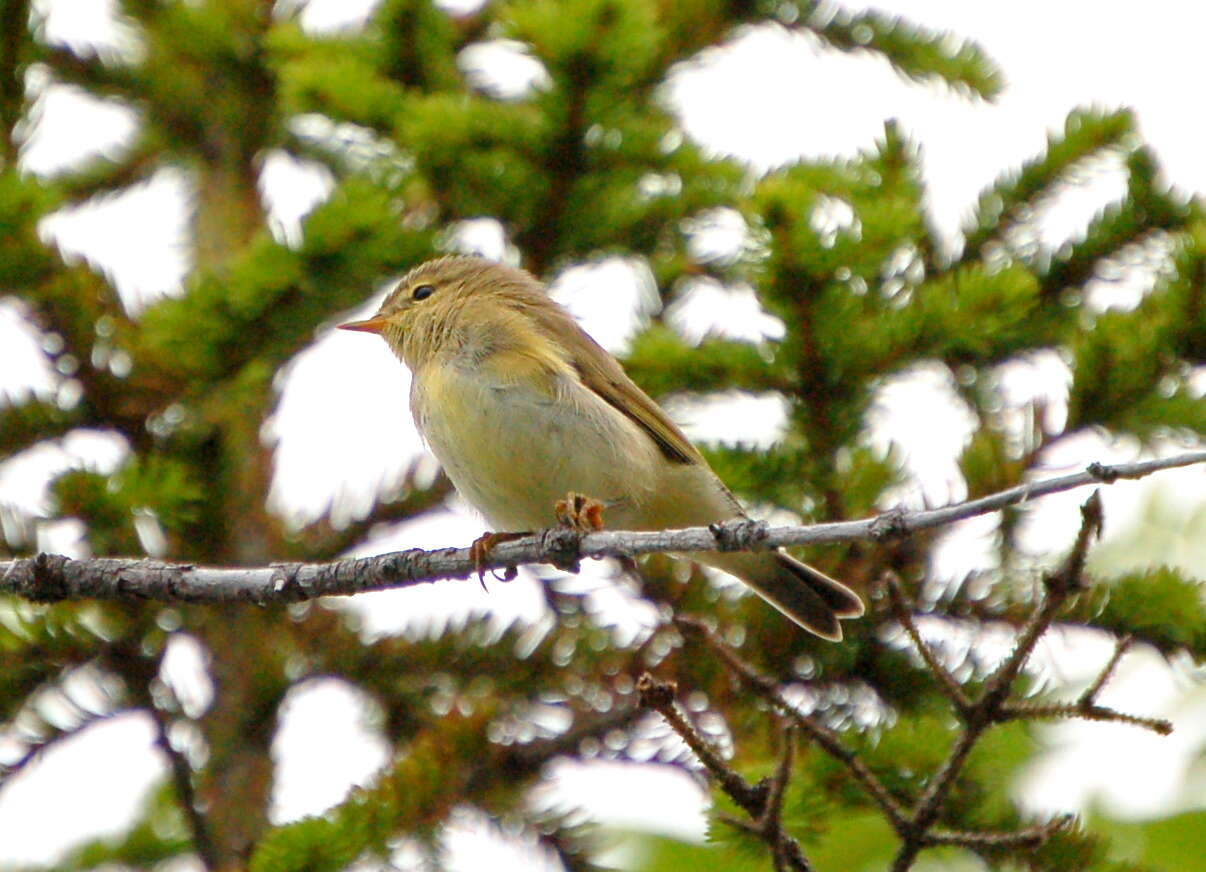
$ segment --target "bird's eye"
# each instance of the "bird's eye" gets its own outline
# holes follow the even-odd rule
[[[412,299],[416,301],[421,301],[431,296],[435,291],[435,287],[430,284],[423,284],[414,288],[412,292]]]

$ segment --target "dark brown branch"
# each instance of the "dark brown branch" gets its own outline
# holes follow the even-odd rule
[[[744,685],[789,718],[827,753],[844,764],[880,808],[894,828],[902,842],[892,866],[894,872],[910,870],[920,850],[940,845],[959,845],[970,849],[1037,846],[1068,824],[1066,817],[1011,832],[976,832],[943,830],[936,826],[949,797],[971,753],[985,731],[996,724],[1015,719],[1052,716],[1078,716],[1127,722],[1158,729],[1157,721],[1120,714],[1096,705],[1095,699],[1126,650],[1127,640],[1120,640],[1111,659],[1075,704],[1063,706],[1013,706],[1006,701],[1037,642],[1070,596],[1084,588],[1084,570],[1089,544],[1101,532],[1102,516],[1100,495],[1096,491],[1082,506],[1082,524],[1071,551],[1060,567],[1044,579],[1044,597],[1018,636],[1012,652],[989,677],[977,699],[971,699],[921,637],[912,618],[912,608],[896,579],[889,575],[884,578],[894,614],[963,721],[963,727],[946,758],[919,797],[908,807],[890,794],[882,782],[834,733],[810,716],[802,714],[784,699],[775,680],[759,673],[701,621],[680,615],[675,623],[687,633],[700,636]],[[754,833],[759,828],[747,825],[743,827]]]
[[[866,520],[791,527],[771,527],[763,522],[744,520],[674,531],[581,533],[559,527],[497,545],[484,559],[475,559],[469,548],[428,551],[417,549],[372,557],[314,564],[284,563],[252,568],[218,568],[123,558],[78,560],[48,555],[0,562],[0,591],[37,601],[85,598],[205,602],[249,601],[258,603],[285,602],[395,588],[449,578],[470,578],[478,570],[505,569],[528,563],[547,563],[574,570],[582,558],[615,557],[624,558],[646,553],[733,550],[898,537],[994,511],[1037,497],[1090,484],[1146,476],[1152,472],[1206,462],[1206,450],[1171,457],[1108,467],[1095,464],[1084,472],[1013,488],[994,495],[935,510],[916,512],[897,511]]]
[[[1080,705],[1088,705],[1093,703],[1115,671],[1123,656],[1133,642],[1133,637],[1128,634],[1117,639],[1113,653],[1097,677],[1084,692],[1079,699]]]
[[[1123,723],[1147,729],[1162,735],[1170,735],[1173,729],[1171,722],[1165,719],[1144,717],[1125,713],[1097,704],[1097,697],[1113,673],[1132,641],[1130,635],[1118,638],[1112,656],[1095,679],[1075,703],[1038,705],[1032,704],[1009,704],[1002,707],[1000,714],[1002,720],[1029,720],[1055,718],[1077,718],[1094,721]]]
[[[931,832],[925,836],[926,847],[955,846],[970,848],[1037,848],[1058,832],[1070,826],[1075,818],[1070,815],[1062,815],[1041,824],[1007,832],[981,832],[954,830]]]
[[[186,755],[172,744],[169,734],[169,720],[166,712],[161,709],[152,691],[152,687],[162,667],[162,652],[157,656],[147,656],[135,645],[121,639],[106,647],[103,660],[107,668],[124,679],[133,700],[151,719],[155,727],[155,744],[166,756],[177,802],[191,831],[193,849],[205,870],[215,870],[221,867],[221,858],[212,837],[210,826],[198,805],[193,783],[193,768]]]
[[[766,806],[767,790],[751,785],[738,773],[730,767],[708,741],[701,736],[679,708],[675,700],[677,688],[674,683],[655,680],[648,672],[638,679],[637,689],[642,707],[657,712],[692,751],[710,775],[733,801],[754,819],[760,818]]]
[[[191,831],[194,850],[206,870],[216,870],[221,866],[220,857],[213,843],[208,823],[198,806],[192,779],[193,769],[185,754],[171,743],[166,715],[149,700],[145,711],[152,717],[156,730],[155,744],[167,758],[178,803],[183,811]]]
[[[688,616],[679,616],[675,624],[688,633],[699,636],[719,656],[726,666],[745,686],[768,702],[773,708],[791,720],[813,741],[832,757],[843,763],[881,809],[895,829],[899,829],[906,822],[906,814],[902,806],[884,785],[855,753],[844,745],[837,733],[825,726],[812,716],[803,714],[783,697],[776,682],[772,679],[759,673],[753,666],[747,663],[713,631],[699,620]]]
[[[965,724],[947,758],[914,805],[910,819],[898,832],[903,842],[891,867],[894,872],[904,872],[910,868],[919,852],[932,844],[930,831],[937,821],[971,751],[987,729],[1010,718],[1005,713],[1007,697],[1040,638],[1070,595],[1083,587],[1083,573],[1089,544],[1100,531],[1103,523],[1100,493],[1096,490],[1082,507],[1082,523],[1071,552],[1060,567],[1044,579],[1045,595],[1038,608],[1019,634],[1012,652],[988,679],[978,699],[957,709]]]
[[[882,582],[887,591],[893,615],[905,630],[911,641],[929,670],[938,680],[939,686],[957,710],[965,713],[970,706],[970,702],[958,681],[938,659],[930,646],[922,639],[913,619],[911,605],[907,601],[899,580],[894,573],[885,572]]]
[[[782,872],[797,867],[787,847],[788,838],[782,830],[782,814],[785,791],[791,776],[795,753],[796,733],[792,724],[788,723],[782,727],[781,734],[783,746],[779,763],[774,774],[769,783],[764,811],[758,821],[758,825],[765,839],[771,844],[775,872]]]
[[[775,777],[753,786],[724,761],[711,744],[697,732],[675,701],[676,687],[675,683],[658,681],[645,672],[636,683],[641,707],[657,712],[692,751],[716,783],[753,821],[747,822],[724,817],[727,822],[764,840],[771,847],[775,871],[811,872],[812,868],[797,841],[782,829],[781,820],[783,794],[790,776],[794,747],[794,731],[789,728],[783,732],[785,746]]]

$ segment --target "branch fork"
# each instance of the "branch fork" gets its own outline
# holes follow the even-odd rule
[[[946,759],[914,801],[895,796],[839,736],[813,716],[802,713],[784,698],[776,681],[744,661],[707,623],[690,616],[679,616],[674,621],[687,637],[701,639],[741,684],[768,703],[794,729],[783,733],[788,740],[797,729],[844,766],[881,810],[902,843],[891,868],[896,872],[910,869],[919,851],[944,844],[983,849],[993,847],[1036,847],[1073,823],[1069,815],[1011,832],[976,832],[939,828],[937,824],[951,792],[981,734],[994,725],[1020,719],[1072,717],[1128,723],[1166,735],[1172,728],[1170,722],[1121,713],[1096,704],[1097,698],[1130,644],[1130,638],[1119,639],[1110,660],[1074,704],[1042,705],[1009,702],[1008,697],[1038,641],[1068,599],[1085,588],[1084,568],[1090,543],[1099,536],[1103,522],[1100,494],[1095,491],[1082,507],[1082,523],[1073,546],[1062,564],[1044,579],[1044,595],[1030,619],[1020,631],[1012,652],[985,681],[982,691],[972,699],[919,633],[900,581],[889,572],[882,579],[892,616],[901,626],[961,720],[963,725]],[[773,814],[778,774],[790,771],[790,749],[785,751],[775,778],[769,781],[765,793],[758,794],[709,749],[696,750],[704,741],[695,735],[673,703],[673,685],[659,685],[647,674],[643,679],[642,703],[659,712],[697,755],[727,794],[750,815],[752,822],[729,822],[766,839],[774,850],[776,869],[798,868],[781,864],[779,846],[789,844],[775,835],[778,816]]]

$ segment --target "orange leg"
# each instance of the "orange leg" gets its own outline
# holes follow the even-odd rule
[[[555,515],[560,525],[585,533],[604,529],[603,514],[604,504],[597,500],[571,491],[566,497],[555,504]]]
[[[504,542],[516,540],[531,535],[531,532],[487,532],[474,541],[470,546],[470,552],[479,581],[485,590],[484,576],[485,572],[484,564],[494,547]],[[509,567],[504,574],[503,580],[509,580],[514,577],[514,569]]]

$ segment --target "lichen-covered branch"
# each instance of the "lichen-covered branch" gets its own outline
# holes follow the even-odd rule
[[[1206,450],[1166,458],[1108,466],[1094,463],[1082,472],[1011,488],[993,495],[937,509],[917,512],[895,511],[864,520],[813,525],[772,527],[761,521],[744,520],[680,530],[645,532],[605,531],[586,533],[558,527],[496,545],[483,560],[475,556],[470,548],[415,549],[383,555],[321,563],[288,562],[249,568],[207,567],[132,558],[73,559],[48,554],[0,562],[0,591],[38,602],[88,598],[119,600],[150,599],[168,602],[287,602],[397,588],[449,578],[469,578],[480,570],[509,569],[521,564],[546,563],[575,570],[581,558],[628,557],[647,553],[734,550],[892,538],[970,518],[1042,496],[1090,484],[1144,477],[1154,472],[1206,462]]]

